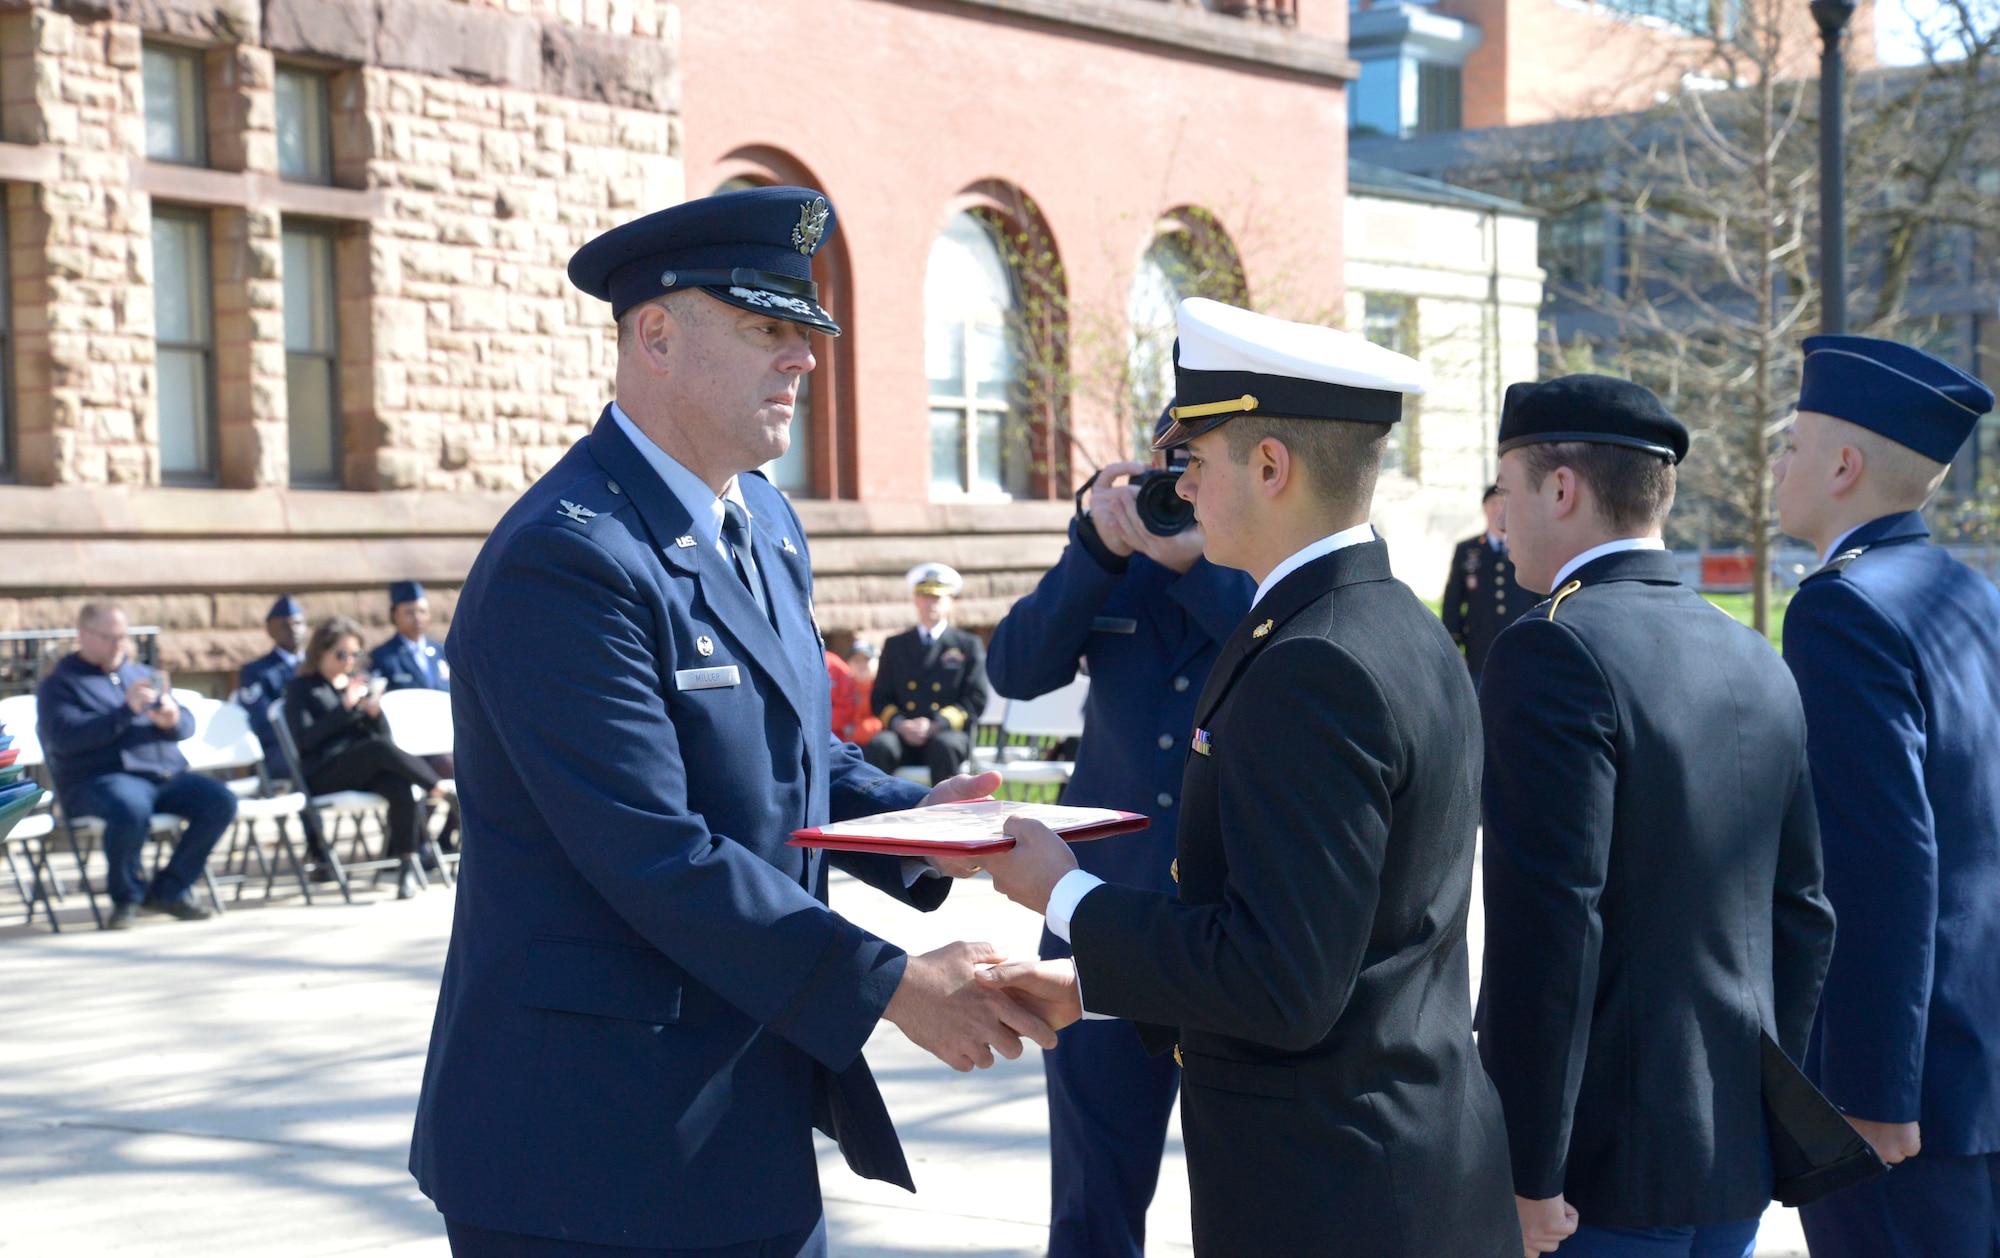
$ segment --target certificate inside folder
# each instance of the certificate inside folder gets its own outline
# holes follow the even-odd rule
[[[1008,850],[1015,842],[1002,832],[1006,818],[1019,814],[1042,822],[1070,843],[1146,829],[1151,823],[1145,815],[1111,809],[1071,807],[991,799],[983,799],[897,811],[793,832],[791,845],[901,855],[974,855]]]

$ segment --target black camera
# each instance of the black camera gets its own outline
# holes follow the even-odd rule
[[[1195,523],[1194,505],[1178,494],[1177,487],[1183,470],[1177,467],[1166,470],[1148,470],[1135,481],[1136,497],[1135,507],[1139,518],[1149,532],[1159,536],[1172,536],[1187,530]]]

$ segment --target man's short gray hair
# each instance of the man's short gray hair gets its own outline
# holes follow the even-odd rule
[[[101,625],[111,614],[124,612],[122,606],[114,600],[102,599],[94,599],[84,602],[78,611],[76,624],[79,629],[94,629]]]

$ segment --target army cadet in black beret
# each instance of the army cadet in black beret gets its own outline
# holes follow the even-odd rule
[[[1445,627],[1463,651],[1474,685],[1478,686],[1488,650],[1498,633],[1528,609],[1532,596],[1520,586],[1507,552],[1504,530],[1504,503],[1496,486],[1488,486],[1481,501],[1487,524],[1485,532],[1457,544],[1440,609]]]

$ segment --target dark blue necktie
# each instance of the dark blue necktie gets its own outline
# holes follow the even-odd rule
[[[724,498],[723,503],[724,516],[722,533],[734,557],[737,574],[743,580],[758,608],[769,618],[769,610],[758,572],[751,545],[750,523],[743,507],[734,501]]]

